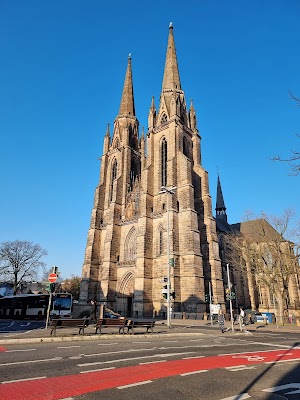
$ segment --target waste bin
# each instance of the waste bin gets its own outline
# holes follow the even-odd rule
[[[262,313],[262,317],[267,319],[267,323],[269,324],[273,323],[274,314],[270,312],[264,312],[266,313]]]

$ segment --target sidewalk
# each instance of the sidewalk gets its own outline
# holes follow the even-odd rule
[[[100,335],[95,333],[95,326],[92,324],[85,329],[85,336],[78,334],[78,328],[64,328],[57,331],[57,337],[50,336],[51,329],[36,329],[24,332],[8,333],[4,332],[0,334],[0,345],[15,344],[37,343],[75,341],[108,340],[118,338],[128,338],[133,336],[119,334],[116,328],[108,328]],[[198,320],[180,320],[174,319],[172,322],[172,328],[168,330],[165,319],[156,321],[153,335],[144,333],[143,329],[138,329],[137,334],[133,337],[137,338],[170,336],[189,335],[205,335],[210,334],[220,335],[219,325],[215,322],[212,326],[210,321]],[[234,324],[234,333],[230,322],[226,320],[225,325],[226,331],[223,336],[229,336],[249,334],[251,335],[259,330],[267,333],[282,333],[286,332],[293,333],[300,333],[300,327],[293,325],[279,326],[278,329],[276,325],[253,324],[243,327],[241,333],[239,324]]]

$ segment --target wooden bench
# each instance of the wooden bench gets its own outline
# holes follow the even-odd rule
[[[84,334],[84,328],[88,326],[89,322],[89,320],[85,318],[81,319],[72,319],[56,318],[58,319],[53,319],[51,322],[51,330],[50,335],[52,335],[54,331],[54,336],[56,336],[56,332],[57,328],[70,327],[78,327],[79,329],[79,334],[85,335]]]
[[[155,325],[155,321],[144,321],[128,320],[127,326],[126,326],[128,330],[128,334],[131,329],[133,335],[134,333],[134,329],[140,327],[147,327],[146,332],[147,334],[150,328],[153,335],[153,329]]]
[[[95,332],[97,335],[98,329],[101,335],[102,331],[101,333],[102,328],[113,327],[119,327],[119,335],[121,330],[123,331],[123,336],[124,334],[124,330],[127,324],[127,319],[125,318],[99,318],[97,321],[96,326],[96,330]]]

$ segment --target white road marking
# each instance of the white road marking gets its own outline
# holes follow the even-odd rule
[[[296,359],[281,360],[266,362],[264,363],[267,364],[274,364],[278,363],[289,362],[294,361],[292,362],[299,361],[300,359],[300,358],[294,358]]]
[[[251,398],[251,396],[246,393],[243,393],[236,395],[221,399],[222,400],[245,400]]]
[[[78,348],[82,346],[78,345],[72,345],[70,346],[61,346],[56,348],[59,349],[63,349],[74,348]]]
[[[152,342],[131,342],[134,344],[149,344]]]
[[[17,352],[25,352],[30,351],[34,351],[37,349],[17,349],[15,350],[9,350],[5,351],[6,353]]]
[[[252,369],[256,369],[257,367],[257,365],[249,366],[241,365],[243,366],[233,367],[225,367],[225,369],[231,372],[241,371],[243,370]]]
[[[117,389],[123,389],[136,386],[143,385],[148,383],[152,383],[152,381],[150,380],[146,381],[144,381],[132,384],[121,386],[117,387]]]
[[[182,376],[186,376],[194,374],[203,373],[201,372],[206,372],[209,370],[199,370],[195,371],[186,373],[180,374]]]
[[[122,359],[112,360],[106,361],[102,361],[90,363],[77,364],[78,367],[82,367],[95,365],[102,364],[108,364],[127,361],[132,361],[141,359],[152,358],[162,358],[176,356],[184,354],[190,354],[195,352],[187,352],[185,353],[179,353],[161,354],[153,355],[137,357]]]
[[[0,383],[5,384],[6,384],[18,382],[30,381],[32,380],[45,379],[46,377],[47,376],[43,376],[41,377],[37,377],[22,379],[7,381],[3,381]]]
[[[117,367],[108,367],[106,368],[95,369],[93,370],[83,371],[79,372],[82,374],[86,373],[95,372],[114,369]]]
[[[166,362],[168,360],[156,360],[158,361],[153,361],[149,362],[139,363],[139,365],[144,365],[158,363]]]
[[[181,359],[192,359],[197,358],[195,359],[199,358],[202,358],[206,356],[191,356],[189,357],[185,357]]]
[[[198,341],[202,341],[205,339],[191,339],[188,341],[194,342]]]
[[[67,358],[72,359],[76,360],[74,359],[80,359],[83,357],[79,356],[71,356]]]
[[[97,356],[102,355],[120,354],[123,353],[137,352],[144,351],[151,351],[156,349],[156,347],[152,348],[146,349],[136,349],[122,350],[110,352],[101,353],[87,354],[80,354],[80,356],[89,357]]]
[[[167,341],[162,341],[165,343],[176,343],[179,341],[177,340],[171,340]]]
[[[254,344],[258,344],[267,346],[276,347],[292,349],[299,349],[300,347],[295,347],[288,345],[276,344],[260,342],[251,342]]]
[[[61,360],[63,358],[61,357],[56,357],[54,358],[47,359],[35,360],[20,361],[16,362],[4,363],[0,364],[0,366],[15,365],[30,363],[46,362],[53,361]]]
[[[253,353],[251,354],[256,353],[252,351],[244,351],[246,352],[232,353],[224,353],[217,355],[220,356],[231,355],[233,356],[239,354],[246,354]],[[260,353],[270,352],[281,351],[277,349],[273,349],[275,350],[258,350],[257,352]],[[291,350],[294,349],[290,346],[287,347]],[[280,350],[284,351],[287,349],[282,349]],[[250,344],[253,344],[251,341]]]
[[[118,343],[99,343],[98,346],[107,346],[118,345]]]

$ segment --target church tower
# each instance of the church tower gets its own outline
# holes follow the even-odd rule
[[[175,296],[172,301],[172,311],[206,312],[205,295],[211,282],[215,303],[224,304],[224,293],[215,220],[212,215],[211,197],[209,193],[208,174],[201,164],[200,136],[197,127],[196,113],[192,101],[188,111],[184,92],[181,86],[172,24],[170,24],[167,50],[160,101],[157,108],[152,97],[148,118],[148,127],[146,138],[143,131],[139,140],[139,124],[135,114],[131,62],[129,56],[119,114],[115,119],[112,139],[108,128],[105,136],[101,167],[100,181],[95,193],[95,198],[88,238],[83,269],[80,299],[81,305],[95,298],[125,316],[152,316],[165,312],[167,304],[162,293],[163,282],[168,270],[168,254],[171,260],[170,275],[171,291]],[[171,196],[161,188],[176,188]]]

